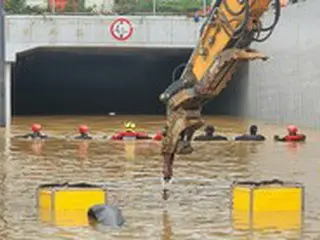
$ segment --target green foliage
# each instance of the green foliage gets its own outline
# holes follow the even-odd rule
[[[113,11],[117,12],[121,14],[125,14],[134,11],[135,8],[138,4],[139,6],[138,0],[115,0],[113,8]]]
[[[27,6],[25,0],[6,0],[5,3],[5,12],[8,14],[42,14],[49,11],[47,8],[40,7],[38,6]]]
[[[156,0],[156,12],[159,13],[169,12],[179,14],[185,14],[189,12],[193,12],[203,7],[203,0]],[[119,14],[149,13],[153,11],[153,0],[115,0],[113,11]],[[42,14],[46,13],[51,12],[51,9],[44,8],[35,6],[26,6],[26,0],[5,0],[5,9],[6,13],[11,14]],[[78,0],[78,6],[75,4],[77,0],[68,0],[64,10],[56,9],[56,13],[62,12],[76,12],[89,13],[93,9],[85,7],[85,0]],[[207,0],[207,4],[211,3]]]
[[[26,4],[25,0],[7,0],[5,3],[5,11],[9,13],[23,13],[23,12],[26,8]]]
[[[74,5],[73,0],[68,0],[65,6],[64,11],[65,12],[74,12],[75,8],[74,10]]]
[[[202,9],[203,4],[203,0],[156,0],[156,12],[168,12],[181,13],[185,13],[199,9]],[[153,12],[153,0],[116,0],[114,6],[114,10],[115,12],[123,14],[137,12]]]
[[[78,8],[77,6],[78,10],[77,8],[78,12],[86,12],[87,10],[85,7],[85,0],[78,0]]]
[[[7,0],[5,0],[5,11],[8,11],[10,8],[10,2]]]
[[[184,13],[202,8],[202,1],[200,0],[182,0],[178,1],[174,0],[168,0],[166,1],[159,1],[157,8],[157,11],[162,12],[179,12]]]

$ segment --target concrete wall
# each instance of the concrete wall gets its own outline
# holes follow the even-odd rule
[[[133,34],[127,41],[119,41],[113,38],[110,32],[110,26],[117,16],[49,16],[45,17],[41,16],[7,16],[6,21],[6,39],[7,45],[6,52],[7,61],[15,61],[16,53],[21,52],[39,47],[69,47],[73,46],[80,47],[132,47],[191,48],[195,46],[201,23],[195,23],[192,18],[173,16],[127,16],[126,18],[132,23],[133,29]]]
[[[230,81],[228,83],[226,88],[222,90],[222,91],[218,96],[214,98],[206,105],[205,105],[203,113],[206,114],[231,115],[231,116],[244,117],[246,116],[246,102],[244,101],[246,98],[248,90],[248,83],[249,77],[248,79],[249,62],[240,62],[238,65],[237,70]]]
[[[263,51],[272,58],[267,62],[251,62],[250,65],[248,87],[248,93],[245,106],[247,115],[251,117],[272,122],[283,123],[293,123],[301,125],[320,128],[320,67],[319,63],[320,55],[320,33],[319,29],[320,17],[320,0],[308,0],[308,1],[293,5],[284,9],[279,23],[271,38],[266,42],[262,44],[257,44],[257,48]]]

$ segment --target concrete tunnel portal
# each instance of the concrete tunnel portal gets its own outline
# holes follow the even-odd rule
[[[165,105],[159,101],[159,96],[168,86],[171,82],[173,70],[180,64],[188,62],[192,49],[167,49],[125,48],[79,49],[75,48],[67,49],[60,48],[58,49],[39,49],[19,54],[16,62],[12,67],[12,110],[13,116],[26,115],[105,115],[112,111],[118,114],[136,114],[161,115],[165,114]],[[246,89],[246,78],[239,76],[245,67],[241,68],[221,94],[205,106],[203,114],[240,115],[242,111],[242,105]],[[183,67],[176,74],[181,74]]]

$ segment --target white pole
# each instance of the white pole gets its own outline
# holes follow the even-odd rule
[[[156,0],[153,0],[153,15],[156,15]]]
[[[55,13],[56,7],[56,0],[53,0],[52,11],[52,13]]]
[[[203,0],[203,14],[206,15],[206,0]]]
[[[5,69],[6,71],[5,54],[5,48],[6,50],[5,41],[5,0],[0,0],[0,51],[0,126],[3,127],[7,126],[6,117],[6,109],[5,111],[6,102],[5,104],[6,98],[6,85],[5,87],[6,82],[5,77],[6,79]]]
[[[11,74],[11,64],[10,62],[6,62],[5,65],[5,115],[6,123],[7,127],[9,127],[11,123],[12,110],[11,105],[11,79],[12,81]]]

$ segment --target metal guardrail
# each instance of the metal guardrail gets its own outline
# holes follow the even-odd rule
[[[96,4],[90,6],[85,3],[86,0],[49,0],[46,5],[40,5],[28,6],[30,0],[6,0],[5,10],[6,14],[43,14],[72,15],[92,15],[96,14],[103,15],[173,15],[184,15],[188,13],[193,13],[197,11],[201,11],[205,12],[211,4],[212,0],[138,0],[113,0],[104,0],[95,0]]]
[[[19,14],[12,12],[6,13],[6,16],[21,15],[36,15],[65,16],[99,16],[97,15],[106,16],[119,16],[123,15],[130,16],[184,16],[193,17],[194,13],[193,12],[183,13],[185,12],[178,13],[180,12],[156,12],[158,13],[154,14],[151,12],[132,12],[124,14],[112,13],[108,13],[82,12],[57,12],[53,13],[48,11],[40,11],[42,12],[36,11],[29,11],[31,12],[23,13],[17,13]]]
[[[194,16],[196,12],[200,15],[205,15],[212,2],[211,0],[137,0],[117,0],[121,3],[116,3],[112,6],[106,7],[102,4],[99,8],[99,6],[84,7],[84,1],[78,1],[78,5],[73,4],[74,0],[54,0],[52,5],[48,4],[48,6],[28,6],[21,3],[26,0],[6,0],[6,6],[5,11],[7,15],[19,14],[42,15],[72,15],[77,16],[104,15],[108,16],[113,15],[129,15],[148,16],[152,15],[157,16]],[[301,2],[305,2],[308,0],[288,0],[287,5],[295,4]],[[63,4],[64,8],[60,8]]]

